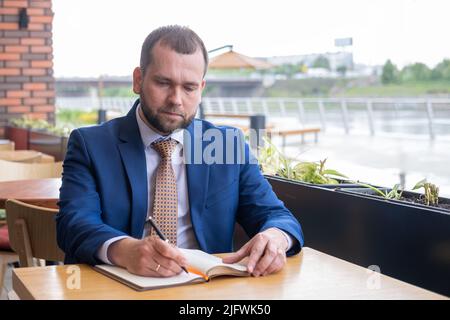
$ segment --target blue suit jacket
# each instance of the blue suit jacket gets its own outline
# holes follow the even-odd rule
[[[113,237],[124,235],[141,238],[148,208],[146,164],[144,148],[136,120],[137,101],[127,116],[115,119],[98,126],[81,128],[73,131],[69,139],[67,151],[63,166],[63,174],[59,205],[60,211],[57,216],[57,240],[60,247],[66,254],[65,263],[83,263],[94,264],[101,263],[96,256],[97,251],[104,242]],[[303,235],[298,222],[273,192],[270,185],[260,172],[258,165],[250,162],[252,156],[247,145],[242,138],[241,132],[233,128],[217,127],[208,122],[195,119],[187,129],[184,146],[185,158],[192,163],[186,165],[190,211],[194,233],[201,249],[210,253],[233,252],[233,237],[235,222],[239,222],[250,237],[270,227],[276,227],[290,234],[297,240],[287,255],[298,253],[303,245]],[[222,142],[224,153],[218,157],[226,161],[228,148],[234,138],[234,148],[228,149],[233,152],[235,161],[239,155],[236,151],[238,145],[245,146],[245,152],[241,152],[242,164],[220,164],[220,160],[212,164],[198,155],[203,153],[217,156],[211,149],[211,141]],[[221,133],[209,141],[201,136],[208,129],[213,133]],[[226,138],[225,130],[231,130],[239,135],[232,139]]]

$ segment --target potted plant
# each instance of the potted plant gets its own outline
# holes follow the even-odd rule
[[[350,181],[347,176],[333,169],[326,168],[325,166],[327,159],[321,160],[317,162],[301,161],[295,161],[285,156],[269,139],[265,138],[265,146],[259,149],[258,159],[262,172],[268,176],[273,176],[284,179],[288,182],[294,181],[302,183],[317,185],[324,188],[334,188],[338,185],[341,187],[356,187],[355,182]]]
[[[35,119],[25,116],[22,118],[12,119],[9,126],[7,126],[6,133],[7,138],[15,142],[16,149],[19,150],[26,149],[35,150],[54,156],[56,161],[61,161],[64,157],[66,151],[68,136],[71,130],[67,127],[62,128],[51,125],[47,121],[40,119]]]
[[[266,177],[278,197],[301,223],[305,238],[305,245],[337,257],[365,267],[376,265],[381,273],[445,295],[450,295],[450,211],[444,208],[419,202],[424,199],[438,199],[438,203],[442,205],[450,203],[449,199],[436,197],[436,189],[429,185],[425,188],[425,182],[416,186],[425,189],[423,195],[413,192],[400,190],[398,186],[391,188],[384,188],[358,182],[347,181],[348,188],[333,183],[327,187],[309,182],[294,180],[299,177],[294,171],[295,165],[292,160],[278,159],[276,151],[267,149],[260,153],[261,166]],[[307,172],[313,171],[309,164],[301,167]],[[322,162],[318,161],[319,172],[322,163],[322,176],[325,170]],[[416,201],[407,201],[414,195]]]

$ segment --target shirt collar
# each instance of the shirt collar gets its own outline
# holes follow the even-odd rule
[[[177,130],[168,136],[163,136],[157,133],[144,122],[141,118],[139,111],[141,107],[140,102],[136,109],[136,117],[142,141],[145,147],[149,147],[154,141],[161,139],[166,139],[169,137],[175,140],[183,146],[184,137],[183,130]]]

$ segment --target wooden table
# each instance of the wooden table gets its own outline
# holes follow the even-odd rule
[[[0,150],[0,159],[8,161],[17,162],[41,162],[39,163],[55,162],[55,157],[33,150]]]
[[[445,297],[420,288],[380,274],[375,274],[367,269],[309,248],[304,248],[299,255],[287,259],[287,264],[281,272],[264,277],[227,277],[215,278],[207,283],[196,284],[139,292],[134,290],[123,284],[101,274],[86,265],[71,265],[25,268],[13,269],[13,288],[16,294],[22,299],[204,299],[340,299],[447,299]],[[74,288],[76,273],[80,276],[79,289]]]
[[[61,178],[46,178],[44,179],[18,180],[0,182],[0,208],[4,208],[7,199],[14,199],[40,206],[52,208],[58,208],[56,204],[59,198],[59,191],[62,182]]]

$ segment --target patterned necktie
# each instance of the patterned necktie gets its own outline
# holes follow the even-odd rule
[[[171,156],[177,145],[177,141],[172,139],[168,139],[152,143],[152,147],[161,155],[161,161],[156,171],[155,188],[153,206],[153,218],[162,233],[164,234],[171,244],[177,245],[177,220],[178,216],[177,212],[178,202],[176,181],[174,172],[171,161]],[[157,235],[154,229],[152,227],[151,235]]]

